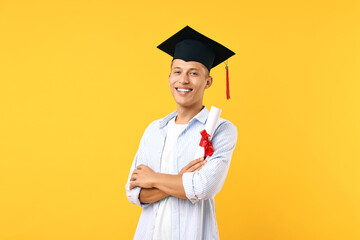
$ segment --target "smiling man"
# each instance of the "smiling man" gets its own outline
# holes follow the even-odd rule
[[[232,51],[187,26],[158,46],[158,48],[172,56],[171,70],[168,80],[170,89],[177,106],[177,110],[163,118],[152,122],[145,130],[131,168],[126,188],[126,193],[130,202],[138,205],[143,208],[136,231],[134,239],[145,240],[171,240],[219,239],[219,235],[215,213],[215,206],[214,197],[222,188],[229,168],[230,162],[237,140],[237,129],[232,123],[224,119],[220,118],[211,140],[214,151],[213,155],[206,158],[193,159],[201,138],[200,132],[204,129],[209,112],[203,104],[204,91],[212,85],[213,80],[209,70],[234,55]]]

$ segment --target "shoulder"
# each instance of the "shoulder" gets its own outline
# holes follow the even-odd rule
[[[236,132],[237,132],[237,128],[236,127],[233,123],[228,120],[221,118],[220,118],[216,128],[217,131],[217,129],[224,130],[228,129]]]
[[[160,125],[161,119],[158,119],[153,121],[145,128],[144,135],[144,136],[146,135],[150,135],[159,130],[160,129]]]
[[[227,138],[225,139],[236,141],[237,137],[237,128],[233,123],[228,120],[221,118],[220,118],[214,133],[213,138]]]

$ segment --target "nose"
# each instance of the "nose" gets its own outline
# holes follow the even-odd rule
[[[185,84],[189,83],[189,78],[187,74],[182,74],[179,80],[179,81],[181,84]]]

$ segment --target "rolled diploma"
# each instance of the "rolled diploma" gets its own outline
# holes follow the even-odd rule
[[[212,137],[218,122],[222,110],[213,106],[211,106],[210,112],[208,116],[207,123],[206,121],[205,128],[206,132],[210,135],[209,139],[213,138]],[[204,147],[201,147],[199,144],[196,151],[194,159],[196,159],[204,156],[205,152]],[[200,135],[200,132],[199,133]]]

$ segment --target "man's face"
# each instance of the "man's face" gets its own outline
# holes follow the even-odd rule
[[[171,92],[177,105],[183,107],[187,108],[196,107],[201,107],[202,105],[204,90],[210,87],[212,83],[212,79],[209,75],[208,69],[202,64],[198,62],[192,61],[187,62],[183,60],[179,59],[175,59],[172,63],[171,70],[169,77],[169,84]]]

